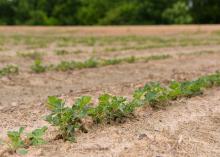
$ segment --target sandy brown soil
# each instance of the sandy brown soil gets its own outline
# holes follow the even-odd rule
[[[70,156],[74,156],[78,157],[83,156],[101,156],[105,157],[112,156],[116,157],[121,156],[125,157],[130,156],[152,156],[156,157],[175,156],[191,156],[195,157],[200,156],[207,156],[214,157],[220,156],[220,88],[208,90],[203,95],[188,99],[183,99],[172,102],[170,106],[165,110],[155,111],[149,108],[141,109],[136,112],[136,119],[129,119],[123,124],[117,124],[94,126],[90,128],[88,134],[77,133],[77,143],[64,142],[60,140],[56,141],[52,140],[58,133],[56,129],[44,121],[42,117],[48,113],[45,104],[48,95],[58,95],[67,100],[67,102],[72,102],[76,97],[84,95],[89,95],[93,96],[94,100],[103,92],[130,97],[134,90],[148,82],[153,81],[158,81],[166,84],[173,79],[181,81],[193,79],[203,75],[212,73],[220,69],[220,47],[217,45],[201,45],[199,46],[158,48],[136,51],[124,51],[107,53],[100,53],[99,56],[109,58],[116,56],[121,57],[134,55],[135,56],[146,56],[154,54],[169,54],[174,57],[168,59],[143,63],[124,64],[65,72],[50,72],[39,74],[31,73],[29,67],[32,62],[26,58],[19,58],[13,50],[0,52],[0,67],[9,63],[18,64],[21,70],[19,75],[13,75],[0,78],[0,137],[6,139],[7,130],[15,130],[21,126],[25,126],[27,131],[45,125],[50,126],[46,136],[48,144],[34,148],[30,148],[27,156],[55,156],[59,157]],[[27,31],[31,30],[43,32],[45,29],[49,29],[52,33],[56,29],[62,31],[67,30],[63,28],[25,28],[15,27],[14,30],[23,30]],[[174,27],[156,27],[155,33],[159,30],[168,32],[174,29],[180,31],[187,27]],[[126,29],[112,27],[111,31],[103,28],[95,31],[111,33],[120,30],[122,34],[126,33]],[[60,61],[59,57],[53,55],[49,55],[43,58],[44,61],[53,62]],[[199,28],[209,31],[217,30],[219,26],[205,26]],[[84,54],[70,56],[75,59],[83,59]],[[211,51],[216,53],[206,53],[199,55],[193,54],[202,51]],[[136,30],[138,32],[140,28],[145,31],[142,27],[131,27],[130,30]],[[189,26],[187,30],[197,30],[197,26]],[[88,28],[82,28],[86,33],[95,30]],[[0,27],[0,30],[9,30],[12,28]],[[0,155],[6,146],[0,146]],[[68,59],[68,56],[61,56],[62,59]],[[66,28],[72,30],[79,28]]]
[[[181,26],[177,25],[169,26],[162,25],[160,26],[113,26],[101,27],[103,26],[96,27],[98,26],[90,27],[86,26],[72,27],[30,27],[22,26],[24,27],[19,26],[7,27],[1,26],[0,29],[1,32],[6,32],[27,33],[43,33],[47,32],[54,33],[54,32],[59,33],[71,33],[81,35],[86,35],[90,34],[97,35],[125,35],[129,34],[144,35],[154,34],[152,35],[160,34],[158,35],[165,34],[170,34],[182,32],[193,32],[204,31],[209,32],[216,31],[220,30],[220,25],[189,25]]]

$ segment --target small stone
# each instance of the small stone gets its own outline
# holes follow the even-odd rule
[[[144,138],[148,136],[145,134],[140,134],[138,138],[138,140],[142,140]]]

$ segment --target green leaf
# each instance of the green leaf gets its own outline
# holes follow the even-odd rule
[[[8,131],[8,133],[7,133],[9,140],[10,138],[11,144],[12,149],[16,150],[16,149],[24,146],[24,142],[21,138],[21,134],[23,133],[24,129],[22,126],[20,129],[19,127],[19,131]]]
[[[104,94],[100,96],[99,99],[99,104],[102,105],[106,105],[106,106],[111,102],[109,102],[111,98],[112,97],[108,94]]]
[[[75,105],[81,108],[84,107],[84,106],[89,104],[91,100],[91,97],[89,96],[82,96],[81,98],[77,99]],[[74,106],[73,105],[73,107],[74,107]]]
[[[28,135],[29,140],[31,141],[31,145],[37,146],[35,145],[41,145],[46,143],[43,139],[42,137],[45,133],[47,129],[47,128],[45,125],[44,127],[36,129],[30,133]]]
[[[63,100],[58,98],[54,96],[50,96],[49,98],[48,96],[48,108],[52,111],[58,110],[63,108],[64,107],[64,103]]]

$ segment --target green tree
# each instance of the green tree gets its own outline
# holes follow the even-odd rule
[[[116,25],[145,24],[176,24],[199,23],[220,23],[220,0],[147,0],[74,0],[0,0],[0,24],[11,25],[21,25],[25,24],[32,25],[99,25],[108,25],[112,24]]]
[[[218,0],[190,0],[191,8],[191,13],[193,17],[195,23],[220,23],[220,1]]]
[[[192,19],[193,21],[191,14],[190,16],[190,11],[189,6],[185,3],[187,2],[181,1],[177,1],[177,2],[173,4],[170,8],[168,8],[163,12],[162,16],[166,21],[167,19],[167,23],[172,24],[187,24],[192,22]]]
[[[135,24],[137,23],[136,19],[138,16],[138,4],[135,2],[131,2],[127,3],[124,3],[115,8],[108,11],[105,17],[99,20],[98,22],[99,24],[112,25],[130,25]]]
[[[80,0],[58,0],[54,6],[52,12],[52,17],[54,17],[57,21],[59,24],[66,25],[77,24],[81,21],[77,21],[77,19],[76,15],[77,11],[80,7]]]
[[[100,19],[104,18],[106,14],[107,11],[108,13],[108,10],[113,9],[116,4],[117,6],[118,1],[114,0],[81,0],[81,6],[78,10],[77,14],[77,18],[80,24],[85,25],[93,25],[98,23]]]
[[[5,24],[3,25],[10,24],[14,24],[14,21],[15,17],[14,19],[15,12],[13,8],[14,4],[14,1],[2,0],[0,0],[0,24]]]

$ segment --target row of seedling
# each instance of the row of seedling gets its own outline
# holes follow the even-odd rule
[[[30,59],[35,60],[41,60],[43,57],[44,53],[36,51],[32,52],[19,52],[15,53],[17,54],[17,56]],[[55,54],[58,56],[66,55],[71,54],[75,54],[82,53],[82,50],[69,51],[65,50],[58,50],[54,51],[54,55]]]
[[[123,58],[103,59],[100,59],[90,58],[84,61],[62,61],[59,63],[55,65],[53,64],[48,65],[44,65],[41,60],[35,60],[34,64],[31,67],[32,71],[36,73],[40,73],[42,72],[54,70],[59,71],[64,71],[80,69],[89,68],[101,67],[103,66],[120,64],[125,63],[145,62],[146,62],[154,60],[159,60],[166,59],[172,57],[169,55],[153,55],[155,56],[143,57],[136,57],[132,56]]]
[[[92,104],[91,97],[87,96],[84,96],[76,100],[76,101],[70,108],[66,105],[65,101],[56,97],[48,97],[48,107],[51,112],[46,118],[49,123],[59,128],[60,132],[60,137],[65,140],[75,141],[75,134],[76,130],[80,130],[83,132],[87,132],[86,123],[85,125],[86,119],[92,119],[94,124],[105,122],[109,123],[114,121],[119,122],[123,121],[127,117],[132,117],[136,108],[146,105],[148,105],[154,108],[162,108],[169,104],[169,101],[177,99],[183,97],[190,97],[202,94],[205,89],[215,86],[220,86],[220,73],[216,73],[211,75],[201,77],[197,80],[180,82],[173,81],[167,86],[162,85],[158,83],[151,83],[147,84],[142,88],[137,89],[133,94],[132,100],[129,100],[125,97],[117,96],[113,96],[108,94],[104,94],[99,97],[97,104]]]
[[[181,82],[173,81],[168,85],[162,85],[156,82],[149,83],[145,85],[145,86],[134,91],[132,98],[130,100],[125,97],[119,96],[115,96],[108,94],[103,94],[99,96],[97,104],[93,104],[91,96],[83,96],[77,99],[74,104],[70,106],[63,100],[57,97],[53,96],[49,97],[47,102],[47,106],[51,113],[45,117],[45,120],[52,125],[57,127],[60,133],[56,138],[74,142],[76,141],[75,137],[77,131],[88,132],[87,123],[92,121],[93,124],[117,122],[123,122],[127,118],[132,118],[134,115],[134,111],[138,108],[147,105],[157,109],[159,108],[163,108],[168,105],[170,101],[175,100],[182,97],[191,97],[202,94],[205,89],[210,88],[214,86],[220,86],[220,73],[218,72],[211,75],[203,76],[195,80]],[[36,145],[44,144],[43,135],[47,129],[46,127],[42,127],[26,135],[26,137],[22,139],[23,127],[18,131],[12,131],[8,132],[8,136],[10,141],[8,144],[11,153],[16,152],[20,154],[25,154],[28,147]]]

